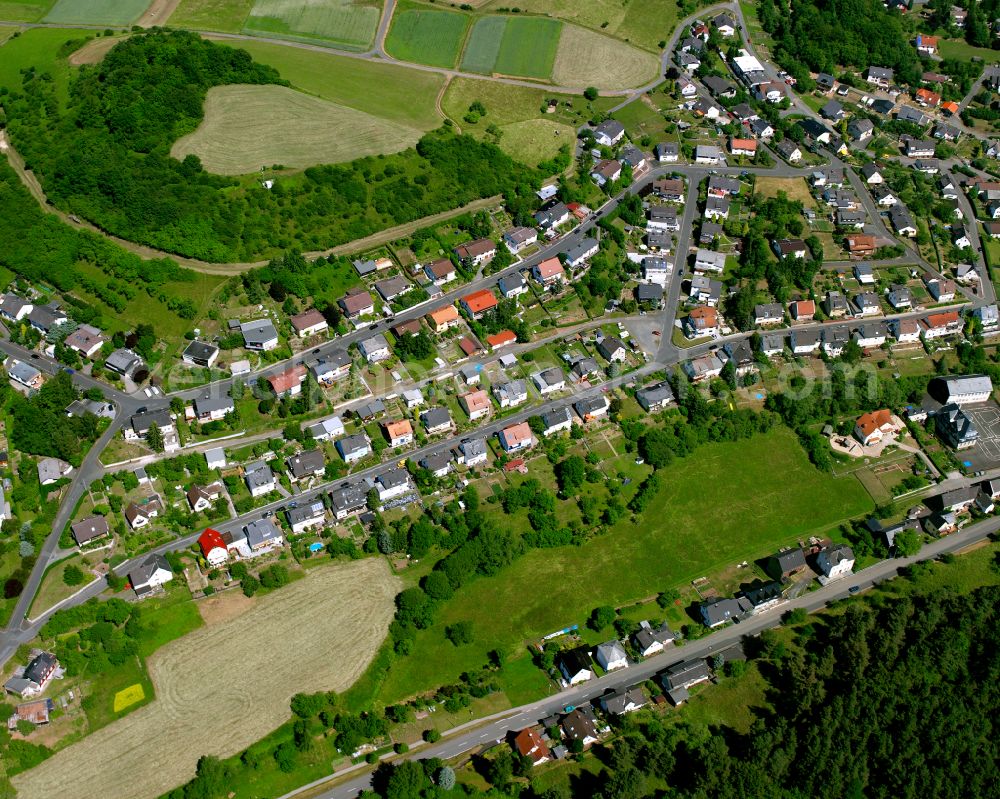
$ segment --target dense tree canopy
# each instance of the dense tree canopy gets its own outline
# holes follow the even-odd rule
[[[215,44],[186,31],[156,31],[134,36],[117,44],[99,65],[82,67],[63,106],[50,76],[28,70],[21,86],[11,86],[4,103],[11,136],[55,203],[123,237],[170,251],[211,261],[233,261],[273,254],[284,248],[319,249],[365,236],[379,229],[452,208],[484,196],[504,195],[514,215],[523,217],[537,202],[532,193],[541,174],[515,162],[492,144],[454,134],[448,127],[426,135],[415,148],[395,155],[365,158],[348,164],[315,167],[295,175],[282,175],[269,191],[255,176],[239,179],[208,174],[194,155],[179,161],[169,155],[173,142],[199,125],[208,88],[229,84],[286,84],[273,68],[254,63],[247,52]]]

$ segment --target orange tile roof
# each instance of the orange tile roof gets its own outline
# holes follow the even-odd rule
[[[434,327],[438,327],[456,320],[459,318],[458,310],[453,306],[449,305],[434,310],[427,314],[428,319]]]
[[[512,444],[531,439],[532,435],[530,426],[526,421],[509,426],[502,431],[502,435],[508,444]]]
[[[516,342],[517,338],[516,334],[509,330],[505,330],[498,333],[487,336],[487,343],[491,349],[496,349]]]
[[[946,101],[941,104],[941,108],[951,114],[955,114],[959,112],[960,105],[953,101]]]
[[[477,390],[461,395],[459,398],[463,403],[468,413],[472,413],[490,407],[490,402],[487,393],[483,390]]]
[[[848,250],[852,252],[862,250],[875,249],[876,238],[872,235],[864,234],[859,234],[847,237]]]
[[[864,438],[868,438],[872,433],[886,425],[891,424],[891,413],[888,409],[883,409],[864,414],[858,418],[856,424]]]
[[[306,367],[301,364],[297,364],[283,372],[268,378],[268,381],[274,391],[279,394],[286,392],[295,386],[301,384],[306,374]]]
[[[557,257],[551,257],[538,264],[536,268],[537,272],[541,279],[546,279],[563,274],[563,267]]]
[[[705,306],[699,306],[692,309],[689,314],[692,319],[699,323],[699,327],[713,327],[718,325],[718,315],[716,309]]]
[[[497,306],[498,302],[495,296],[490,290],[483,289],[472,293],[463,297],[462,300],[471,313],[479,313]]]
[[[405,420],[388,421],[383,423],[385,431],[391,440],[407,435],[412,435],[412,427],[409,421]]]
[[[795,309],[797,315],[811,315],[815,313],[815,302],[811,300],[801,300],[794,303]]]
[[[756,140],[752,139],[733,138],[730,142],[730,146],[731,150],[735,150],[739,149],[756,151],[757,145]]]
[[[953,324],[958,321],[959,316],[957,311],[949,311],[928,315],[926,319],[927,326],[932,328],[943,327]]]

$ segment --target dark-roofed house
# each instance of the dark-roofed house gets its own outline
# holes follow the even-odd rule
[[[646,696],[638,685],[631,688],[624,688],[601,697],[600,703],[605,712],[614,715],[619,715],[641,709],[647,704]]]
[[[79,546],[87,544],[99,538],[103,538],[109,534],[109,526],[105,517],[97,515],[82,520],[71,525],[71,532],[74,539]]]
[[[752,605],[748,600],[742,598],[719,598],[703,602],[700,607],[700,611],[704,624],[710,628],[714,628],[724,624],[729,621],[737,621],[752,610]]]
[[[144,559],[128,573],[128,578],[132,588],[138,597],[143,598],[157,592],[167,582],[172,581],[173,573],[169,564],[164,556],[160,554],[152,554]]]
[[[286,460],[291,479],[294,482],[311,476],[318,477],[324,475],[325,463],[322,451],[318,449],[306,450]]]
[[[294,508],[290,508],[285,512],[292,534],[299,534],[311,528],[324,526],[325,520],[325,509],[322,500],[316,500],[305,503]]]
[[[656,412],[662,410],[674,401],[674,396],[670,385],[666,380],[658,383],[636,390],[636,401],[648,412]]]
[[[696,659],[681,662],[670,667],[662,678],[662,683],[674,705],[678,705],[689,699],[689,689],[695,685],[711,679],[711,673],[705,659]]]
[[[979,433],[972,420],[958,404],[951,403],[940,408],[934,416],[936,429],[939,435],[951,446],[957,450],[961,450],[974,447],[978,441]]]
[[[420,414],[420,419],[428,434],[435,434],[451,430],[453,426],[453,422],[449,412],[446,408],[440,407],[434,407],[426,410]]]
[[[807,565],[804,553],[801,548],[796,547],[779,552],[769,558],[767,564],[767,572],[776,579],[788,578],[800,573],[806,569]]]
[[[24,698],[36,696],[42,693],[48,684],[57,674],[59,663],[54,654],[43,651],[37,651],[23,670],[15,670],[14,675],[3,685],[6,691]]]
[[[590,705],[579,707],[566,714],[561,721],[562,728],[569,741],[579,742],[585,749],[598,740],[598,731],[596,718]]]
[[[587,647],[577,647],[577,648],[561,652],[556,658],[556,664],[568,684],[573,685],[593,679],[594,674],[589,653]]]
[[[640,622],[640,629],[633,635],[633,643],[637,652],[645,658],[664,650],[665,646],[675,640],[676,636],[666,622],[654,629],[648,622]]]
[[[254,520],[246,525],[244,529],[246,534],[247,542],[253,555],[262,554],[282,545],[283,541],[283,533],[271,517]]]
[[[369,438],[363,433],[347,436],[338,440],[335,444],[336,449],[346,463],[352,463],[365,457],[371,453],[371,448]]]

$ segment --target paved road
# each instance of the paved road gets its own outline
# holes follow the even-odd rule
[[[704,637],[645,660],[630,667],[505,712],[485,723],[479,722],[445,732],[441,741],[433,745],[416,747],[411,754],[398,760],[438,757],[448,759],[504,739],[508,734],[535,724],[542,718],[560,712],[568,705],[580,706],[603,695],[653,679],[667,668],[684,660],[709,657],[736,643],[779,625],[784,612],[799,608],[812,612],[849,595],[849,589],[854,586],[864,590],[895,576],[901,567],[959,550],[982,540],[1000,528],[1000,519],[992,518],[966,528],[958,533],[929,543],[914,557],[885,560],[853,575],[802,595],[774,609],[740,623],[724,627]],[[351,799],[371,786],[371,772],[365,770],[324,791],[308,793],[312,799]],[[290,799],[297,791],[280,798]],[[391,755],[385,759],[397,760]]]

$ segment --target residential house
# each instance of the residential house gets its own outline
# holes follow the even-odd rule
[[[576,412],[585,423],[607,415],[610,407],[610,403],[607,397],[602,394],[600,396],[578,400],[574,405]]]
[[[744,339],[728,342],[724,345],[723,349],[728,361],[734,364],[736,375],[740,377],[757,371],[757,367],[752,349],[748,340]]]
[[[501,408],[508,408],[515,407],[527,401],[528,397],[528,392],[526,383],[522,380],[513,380],[511,381],[495,383],[492,388],[493,393],[497,401]]]
[[[889,303],[895,311],[901,311],[912,307],[912,293],[909,288],[904,285],[893,284],[888,292],[886,296]]]
[[[598,645],[595,652],[595,659],[600,666],[607,672],[628,667],[628,658],[624,649],[619,641],[613,640]]]
[[[126,348],[120,348],[112,352],[105,361],[104,366],[109,370],[129,379],[137,379],[146,369],[145,364],[141,357],[131,350]]]
[[[961,319],[957,311],[949,311],[929,315],[924,319],[920,320],[923,338],[928,339],[940,338],[961,333],[962,328]]]
[[[904,154],[910,158],[932,158],[936,147],[935,142],[931,140],[920,140],[906,136],[901,138],[904,148]]]
[[[517,341],[517,335],[512,331],[506,329],[495,334],[487,335],[486,342],[492,352],[494,352],[507,346],[514,345]]]
[[[881,442],[885,436],[897,434],[901,428],[894,422],[891,410],[881,409],[864,414],[857,419],[853,433],[854,437],[864,446],[869,446]]]
[[[682,365],[682,369],[692,382],[696,382],[717,377],[721,374],[723,363],[716,354],[710,354],[689,360]]]
[[[627,357],[627,349],[624,343],[618,338],[614,336],[605,336],[597,340],[596,347],[601,356],[610,362],[624,362]]]
[[[486,462],[488,448],[485,439],[479,438],[465,440],[461,442],[458,448],[462,461],[466,467],[472,468]]]
[[[561,726],[564,734],[570,742],[579,743],[585,750],[599,739],[596,717],[591,706],[585,705],[573,710],[562,717]]]
[[[561,253],[561,255],[567,265],[572,269],[577,269],[585,265],[587,260],[597,253],[599,248],[599,244],[597,240],[591,237],[587,237],[580,240],[577,245]]]
[[[850,332],[845,328],[825,328],[823,331],[823,349],[826,354],[831,357],[839,357],[843,352],[844,348],[850,340]]]
[[[316,308],[311,308],[290,318],[290,322],[298,337],[303,338],[307,338],[327,331],[329,326],[324,316]]]
[[[662,381],[657,383],[637,390],[635,396],[637,401],[642,408],[648,412],[652,413],[661,411],[671,404],[674,400],[674,395],[670,384],[666,381]]]
[[[362,289],[356,289],[349,292],[338,300],[338,305],[342,311],[347,320],[353,322],[365,316],[369,316],[373,314],[375,309],[374,305],[374,301],[370,293]]]
[[[412,443],[414,436],[412,426],[408,420],[403,419],[401,420],[389,420],[382,423],[383,432],[390,447],[396,447],[405,446]]]
[[[580,647],[560,652],[556,657],[556,664],[568,685],[574,685],[591,680],[594,676],[590,655],[586,647]]]
[[[197,398],[192,402],[191,411],[196,419],[202,423],[221,420],[235,410],[235,403],[230,396],[216,397],[205,396]]]
[[[730,210],[730,200],[727,198],[707,197],[704,215],[705,219],[728,219]]]
[[[954,281],[943,278],[932,277],[925,279],[925,285],[928,291],[935,302],[949,302],[955,300],[955,293],[956,289]]]
[[[252,497],[259,497],[276,490],[277,483],[273,472],[265,461],[261,460],[250,463],[244,467],[244,480]]]
[[[854,337],[858,344],[863,349],[872,349],[882,346],[885,342],[889,332],[888,327],[884,322],[871,322],[860,325],[854,332]]]
[[[735,156],[746,156],[752,158],[756,157],[757,149],[757,141],[754,139],[735,138],[731,137],[729,141],[730,153]]]
[[[773,247],[776,254],[783,260],[789,258],[798,258],[805,259],[809,257],[809,251],[805,242],[800,239],[782,239],[773,241]]]
[[[900,202],[895,193],[889,187],[884,184],[874,186],[871,190],[871,194],[880,208],[889,208]]]
[[[689,689],[693,686],[711,679],[711,673],[705,660],[701,659],[683,661],[668,668],[666,673],[661,679],[663,685],[673,704],[678,705],[689,699]]]
[[[813,354],[819,350],[820,346],[820,335],[818,331],[812,330],[793,330],[789,337],[790,345],[793,353],[797,355]]]
[[[376,363],[387,359],[391,356],[391,352],[388,342],[383,334],[377,332],[376,334],[359,342],[357,346],[359,351],[368,363]]]
[[[562,280],[565,276],[563,268],[561,263],[557,257],[551,257],[537,264],[532,267],[532,274],[535,280],[543,285],[547,286]]]
[[[462,262],[472,266],[477,267],[489,262],[495,257],[497,250],[497,246],[491,239],[478,239],[455,247],[453,251]]]
[[[512,254],[516,254],[530,246],[536,243],[538,239],[537,232],[534,228],[524,227],[516,227],[504,233],[503,238],[504,242],[508,249]]]
[[[606,159],[596,163],[591,172],[591,177],[598,185],[602,187],[609,183],[616,181],[621,177],[621,171],[622,167],[620,161],[613,159]]]
[[[706,305],[710,307],[716,307],[721,298],[724,287],[720,281],[714,280],[704,275],[697,274],[692,276],[690,283],[689,297],[692,301]]]
[[[194,484],[186,493],[186,497],[193,512],[198,513],[202,512],[212,507],[214,503],[220,499],[223,495],[223,484],[220,482],[215,482],[204,486]]]
[[[872,137],[874,129],[874,125],[870,120],[861,118],[854,118],[848,125],[847,132],[853,141],[858,142],[864,142]]]
[[[270,319],[261,319],[240,324],[240,331],[243,337],[245,348],[254,351],[269,351],[274,349],[278,346],[279,340],[278,333]]]
[[[835,222],[838,227],[851,228],[858,230],[862,230],[865,224],[866,217],[863,210],[848,210],[838,209],[835,214]],[[854,250],[851,253],[852,257],[857,257]]]
[[[538,732],[532,728],[526,728],[515,735],[512,740],[513,747],[520,757],[530,759],[533,766],[549,762],[552,758],[552,753]]]
[[[502,296],[507,299],[511,299],[527,292],[528,288],[520,272],[515,271],[500,278],[498,282],[498,287]]]
[[[452,430],[455,426],[448,410],[443,407],[433,407],[423,411],[420,415],[420,419],[425,428],[427,434],[432,435]]]
[[[617,120],[609,119],[602,122],[593,129],[593,135],[599,145],[611,147],[617,144],[624,138],[625,132],[624,126]]]
[[[84,546],[98,539],[103,538],[109,535],[110,529],[107,520],[104,516],[95,515],[82,520],[71,525],[70,529],[73,537],[78,546]]]
[[[338,520],[343,520],[351,514],[364,509],[367,505],[367,483],[360,482],[352,484],[343,484],[339,487],[330,491],[331,507],[334,517]]]
[[[852,572],[855,562],[855,557],[852,548],[845,544],[836,544],[822,550],[817,557],[817,565],[824,576],[830,580],[837,579],[848,575]]]
[[[734,36],[737,28],[736,23],[729,14],[722,13],[712,19],[712,26],[724,37],[729,38]]]
[[[53,678],[61,675],[59,663],[54,654],[38,650],[34,650],[28,663],[23,669],[15,670],[14,674],[4,685],[4,689],[10,693],[25,698],[36,696],[42,693]]]
[[[429,453],[423,457],[418,461],[418,465],[423,468],[428,470],[434,476],[440,478],[445,477],[451,471],[453,458],[452,454],[449,450],[446,449],[435,452]]]
[[[656,145],[654,152],[657,160],[662,163],[675,162],[679,161],[679,146],[677,142],[661,142]]]
[[[758,138],[766,141],[771,139],[775,133],[774,129],[768,121],[759,117],[749,122],[749,127],[751,134]],[[798,158],[791,158],[792,163]],[[801,151],[798,157],[801,158]],[[781,150],[780,145],[777,149]]]
[[[647,621],[640,622],[640,628],[633,636],[633,644],[636,651],[643,657],[649,657],[663,651],[667,644],[673,643],[676,636],[665,621],[660,627],[653,628]]]
[[[685,331],[690,338],[711,335],[716,335],[719,331],[719,320],[717,311],[713,308],[702,306],[697,306],[690,311],[684,322]]]
[[[695,162],[698,164],[717,165],[724,161],[724,155],[719,147],[710,145],[697,145],[695,152]]]
[[[552,367],[545,370],[533,373],[531,378],[542,396],[556,391],[564,389],[566,384],[565,375],[560,367]]]
[[[874,66],[869,66],[865,73],[865,78],[868,83],[875,85],[881,88],[888,89],[893,80],[894,74],[893,69]]]
[[[568,207],[563,202],[555,202],[535,213],[533,217],[537,225],[543,232],[553,230],[569,221],[571,217]]]
[[[349,374],[352,363],[351,357],[344,350],[337,350],[325,354],[309,367],[318,383],[328,386],[333,384],[336,380]]]
[[[912,238],[916,236],[917,232],[916,226],[907,208],[900,203],[892,206],[889,211],[889,217],[895,231],[899,235]]]
[[[38,462],[36,469],[39,483],[44,486],[53,484],[59,480],[64,478],[73,472],[73,466],[66,462],[59,459],[49,457],[43,458]]]
[[[924,34],[917,34],[915,41],[915,45],[918,52],[924,55],[933,55],[937,53],[939,39],[935,36],[931,36]]]
[[[29,315],[34,307],[31,302],[12,293],[4,293],[0,299],[0,315],[9,322],[15,322],[20,321]]]
[[[197,340],[193,340],[188,344],[182,354],[182,361],[185,363],[205,368],[211,368],[214,364],[218,356],[220,351],[217,346]]]
[[[573,419],[570,408],[568,405],[552,409],[542,413],[541,418],[543,426],[543,434],[547,437],[558,432],[571,430]]]
[[[136,414],[131,417],[129,425],[124,428],[124,436],[126,440],[134,441],[140,439],[145,439],[150,429],[155,425],[164,434],[165,444],[167,438],[176,438],[174,423],[169,410],[165,408],[154,411],[146,411]]]
[[[820,115],[826,119],[833,121],[839,121],[845,117],[845,112],[842,105],[837,100],[830,100],[823,106],[819,110]]]
[[[877,295],[871,292],[864,292],[858,294],[853,298],[853,302],[859,314],[863,316],[880,314],[881,310]]]
[[[16,383],[24,387],[29,393],[39,390],[44,383],[44,379],[40,371],[25,362],[10,358],[10,362],[7,368],[8,372],[8,377]]]
[[[292,534],[300,534],[309,529],[325,526],[325,508],[322,501],[314,500],[286,510],[286,517],[291,529]]]
[[[386,303],[388,303],[408,292],[413,288],[413,284],[405,278],[401,276],[394,276],[386,279],[374,282],[376,290]]]
[[[572,364],[571,371],[572,375],[580,379],[585,379],[593,375],[601,373],[601,369],[596,359],[592,357],[577,357]]]
[[[499,303],[492,291],[486,289],[482,289],[465,296],[461,298],[460,303],[463,308],[469,316],[476,320],[481,319],[487,312],[496,308]]]
[[[265,517],[251,522],[244,527],[247,542],[252,557],[281,547],[284,539],[281,530],[271,517]]]
[[[737,621],[752,611],[752,605],[745,597],[738,598],[718,598],[703,602],[700,607],[700,611],[703,622],[708,628],[716,628],[730,621]]]
[[[519,451],[530,448],[535,444],[530,427],[526,422],[520,422],[509,426],[503,429],[497,434],[501,448],[507,453]]]
[[[914,98],[921,107],[937,108],[942,103],[942,98],[940,94],[925,88],[918,88],[915,93]]]
[[[791,303],[789,308],[792,318],[797,321],[813,320],[815,314],[816,306],[814,300],[799,300]]]
[[[101,330],[90,325],[82,324],[64,339],[64,346],[86,358],[92,358],[100,351],[106,340]]]
[[[173,573],[168,562],[162,554],[152,554],[140,561],[140,563],[128,573],[128,580],[137,597],[143,598],[161,590],[163,585],[172,580]]]
[[[634,291],[634,298],[641,308],[656,310],[660,308],[662,301],[664,292],[662,283],[656,282],[651,282],[638,284]]]
[[[867,257],[873,255],[876,249],[876,240],[873,235],[863,234],[850,234],[845,239],[846,248],[851,258],[855,259]],[[866,284],[875,282],[872,274],[872,279],[869,281],[858,278],[859,282]]]
[[[65,324],[69,321],[67,315],[54,304],[33,306],[27,316],[27,319],[31,327],[39,331],[44,335]]]
[[[783,306],[779,303],[766,303],[756,305],[754,311],[754,323],[758,326],[781,324],[784,320],[784,311]]]
[[[424,271],[425,275],[434,285],[441,286],[456,279],[457,273],[454,265],[450,259],[441,258],[429,263],[424,266]]]
[[[738,179],[713,175],[709,179],[707,187],[707,197],[728,197],[740,195],[741,185]]]
[[[325,461],[322,450],[317,449],[303,451],[287,459],[286,463],[291,481],[295,482],[312,477],[323,477],[325,470]]]
[[[972,314],[981,324],[983,333],[990,333],[995,332],[1000,324],[1000,311],[996,304],[990,304],[973,309]]]
[[[306,366],[300,364],[295,364],[283,371],[267,377],[267,381],[276,397],[295,396],[300,395],[307,372]]]
[[[910,319],[901,319],[891,321],[892,333],[898,344],[911,344],[920,341],[920,327],[916,320]]]
[[[220,532],[212,528],[206,528],[198,539],[198,544],[201,550],[202,555],[211,567],[217,568],[227,562],[229,558],[229,550]]]
[[[605,712],[612,715],[619,715],[641,709],[647,704],[645,695],[639,685],[631,688],[619,690],[601,697],[600,703]]]
[[[676,232],[680,230],[680,221],[679,221],[676,208],[672,206],[652,206],[649,210],[646,225],[647,232],[659,231]]]
[[[783,354],[785,346],[785,339],[783,334],[779,333],[761,335],[759,351],[768,358]]]
[[[710,272],[721,273],[725,270],[726,256],[724,253],[714,251],[703,248],[698,248],[695,255],[695,259],[693,267],[695,272]]]

